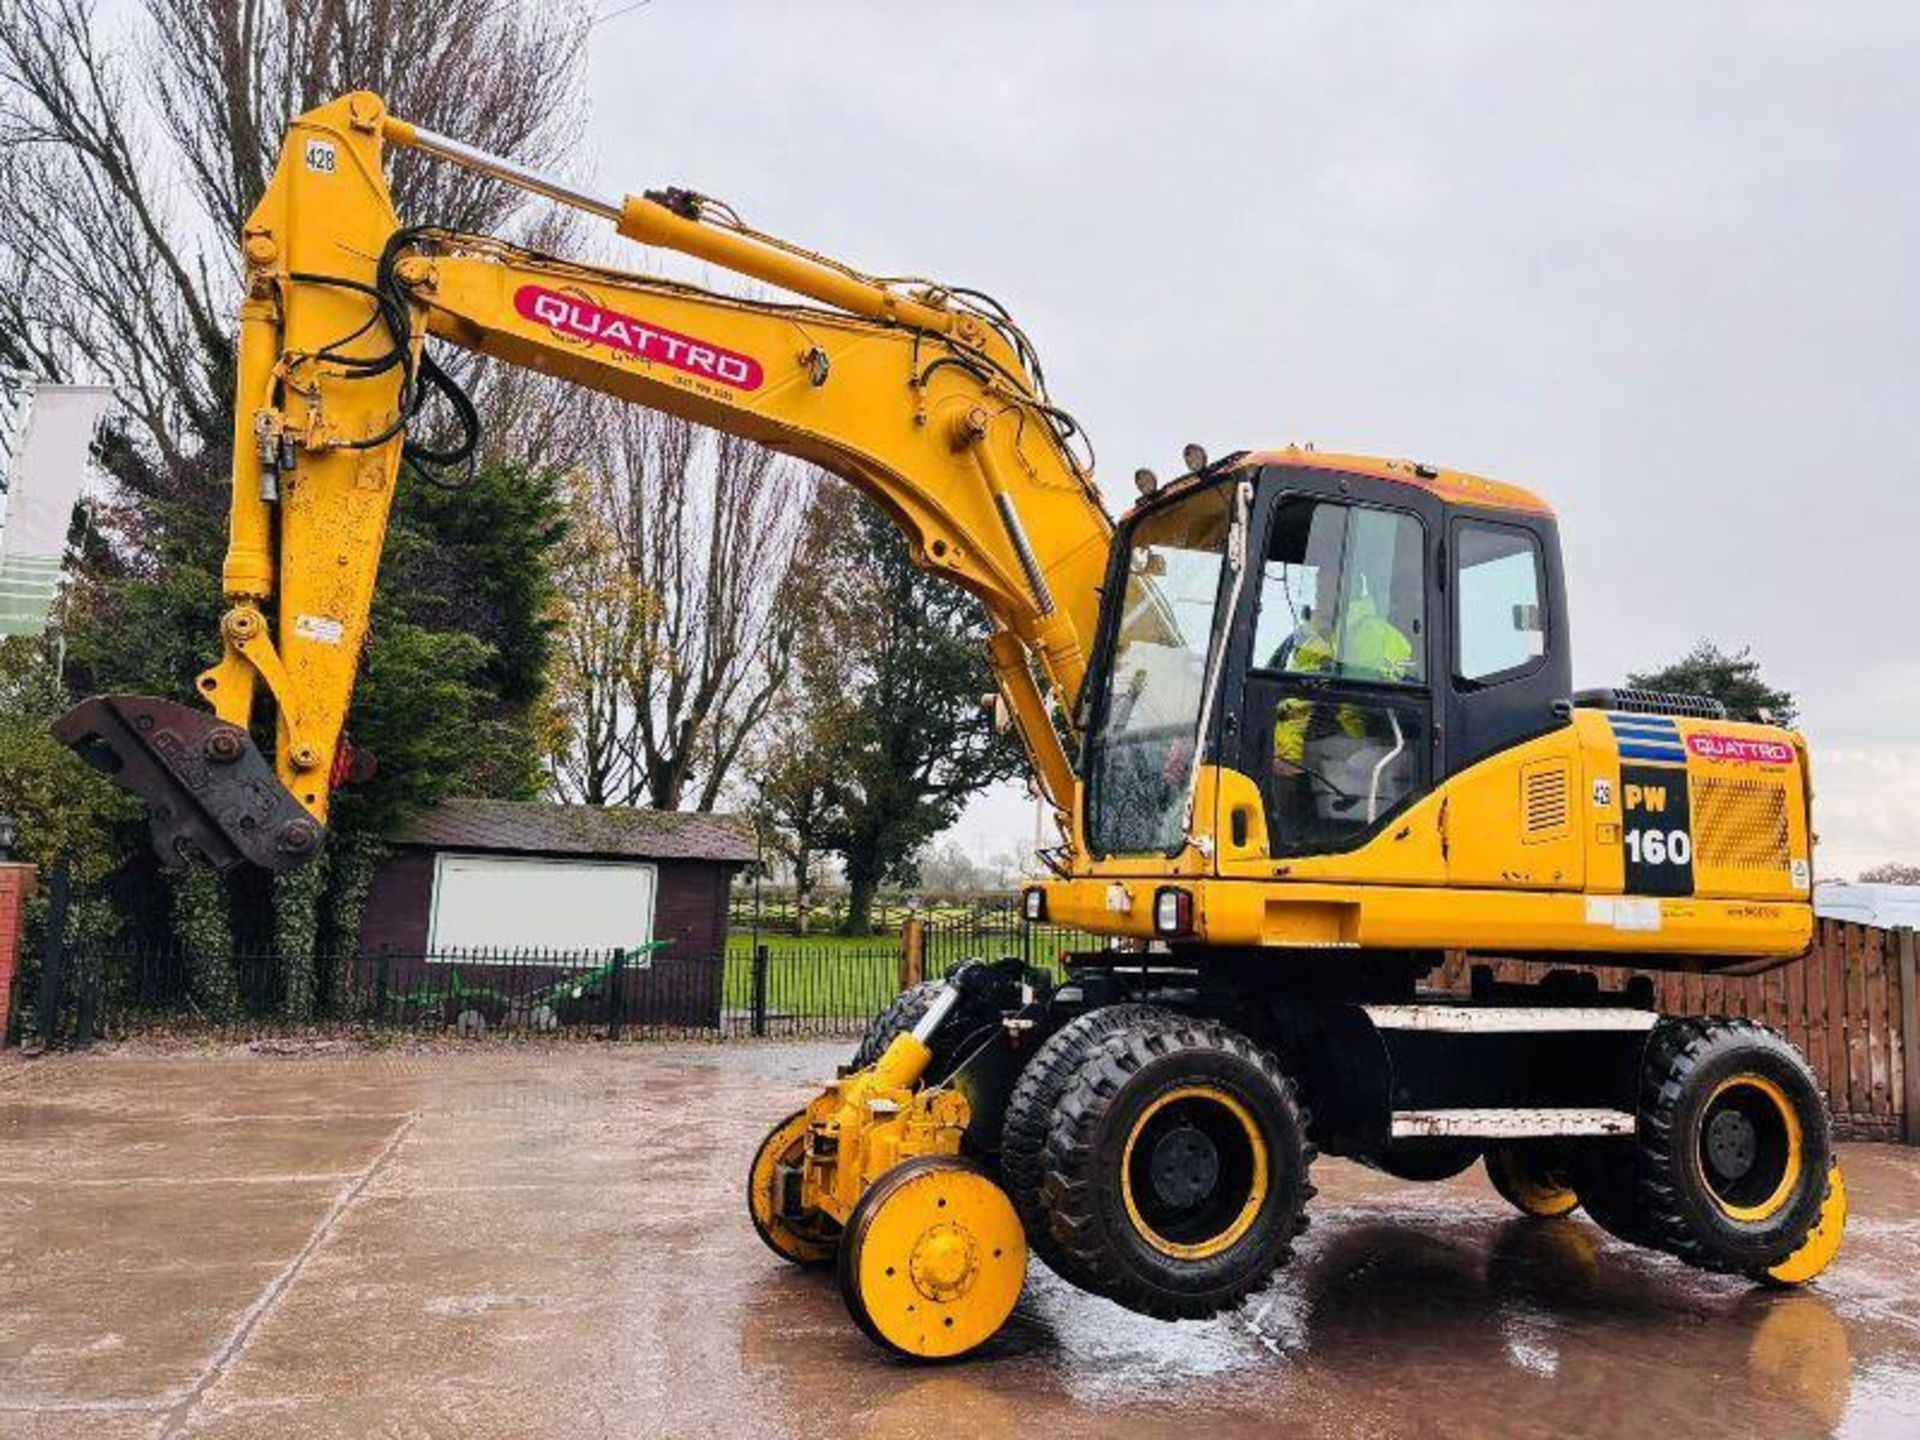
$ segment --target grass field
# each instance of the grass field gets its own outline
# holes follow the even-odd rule
[[[769,935],[761,937],[769,952],[767,1008],[770,1016],[852,1020],[872,1017],[898,992],[901,964],[899,941],[894,937],[792,936]],[[936,936],[925,960],[929,979],[968,953],[988,957],[1023,953],[1020,934],[949,937]],[[749,1011],[752,1005],[753,937],[736,931],[729,942],[723,985],[723,1010],[730,1012]],[[1049,932],[1033,940],[1030,963],[1058,971],[1053,958],[1060,948],[1096,945],[1095,937]]]
[[[860,1021],[877,1014],[899,990],[900,956],[895,942],[867,940],[844,944],[769,945],[767,1008],[770,1016]],[[753,956],[750,943],[735,942],[729,946],[723,982],[723,1012],[746,1012],[752,1009]]]

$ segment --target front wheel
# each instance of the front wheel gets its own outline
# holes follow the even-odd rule
[[[1032,1055],[1019,1074],[1006,1106],[999,1156],[1001,1180],[1023,1223],[1031,1251],[1058,1275],[1082,1289],[1095,1290],[1099,1277],[1082,1269],[1053,1240],[1045,1192],[1047,1140],[1060,1103],[1082,1067],[1112,1035],[1159,1012],[1146,1005],[1129,1003],[1098,1008],[1082,1014],[1059,1029]]]
[[[1288,1258],[1313,1190],[1307,1175],[1315,1151],[1306,1138],[1307,1116],[1273,1056],[1247,1038],[1215,1022],[1151,1008],[1133,1017],[1078,1064],[1056,1108],[1046,1144],[1044,1198],[1053,1243],[1071,1273],[1088,1276],[1087,1287],[1136,1311],[1170,1319],[1205,1318],[1237,1304]]]

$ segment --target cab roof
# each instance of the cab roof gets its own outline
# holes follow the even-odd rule
[[[1203,474],[1206,478],[1269,466],[1318,469],[1361,475],[1426,491],[1447,502],[1551,517],[1555,513],[1546,501],[1528,489],[1470,474],[1421,464],[1412,461],[1326,452],[1290,445],[1282,449],[1251,452],[1234,457]],[[1156,500],[1202,477],[1182,477],[1163,488]]]

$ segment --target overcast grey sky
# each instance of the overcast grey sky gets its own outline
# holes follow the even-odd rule
[[[1895,856],[1920,861],[1920,554],[1914,352],[1920,321],[1919,5],[1077,4],[858,5],[656,0],[594,31],[590,162],[609,188],[681,182],[731,200],[751,221],[878,271],[912,271],[985,288],[1009,304],[1039,345],[1055,393],[1090,429],[1109,499],[1124,499],[1136,464],[1172,472],[1188,439],[1217,453],[1296,441],[1455,465],[1540,489],[1560,510],[1572,592],[1576,679],[1592,685],[1677,656],[1701,636],[1754,647],[1771,679],[1799,695],[1815,754],[1825,875]],[[977,849],[1018,842],[1031,828],[1019,803],[1003,796],[969,814],[964,836]]]

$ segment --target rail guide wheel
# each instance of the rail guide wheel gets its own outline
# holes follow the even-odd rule
[[[789,1213],[782,1193],[801,1160],[808,1131],[808,1113],[803,1108],[775,1125],[763,1141],[750,1166],[747,1189],[748,1209],[756,1233],[781,1258],[804,1267],[821,1267],[832,1262],[840,1245],[839,1227],[825,1214],[795,1220]]]
[[[1848,1212],[1847,1193],[1838,1162],[1830,1166],[1828,1192],[1815,1226],[1797,1250],[1777,1264],[1753,1273],[1753,1278],[1774,1286],[1790,1288],[1806,1284],[1824,1272],[1837,1256],[1843,1238]]]
[[[1550,1142],[1524,1141],[1498,1145],[1488,1150],[1484,1160],[1487,1176],[1497,1192],[1523,1214],[1537,1218],[1554,1218],[1567,1215],[1582,1203],[1574,1185],[1574,1178],[1564,1151]]]
[[[976,1164],[953,1155],[914,1158],[891,1169],[869,1187],[850,1215],[838,1256],[841,1293],[854,1320],[871,1339],[900,1354],[922,1360],[952,1359],[972,1351],[997,1333],[1012,1311],[1024,1286],[1028,1252],[1020,1218],[1006,1194]]]

